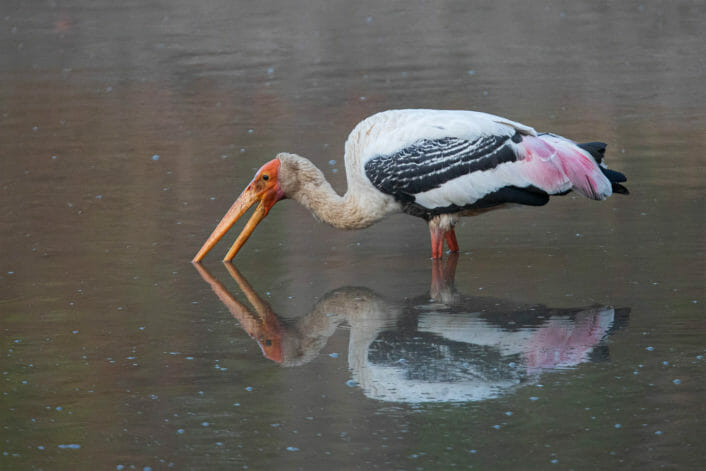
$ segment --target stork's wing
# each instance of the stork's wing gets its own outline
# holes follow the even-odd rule
[[[453,137],[437,139],[422,139],[391,155],[373,157],[365,163],[365,173],[375,187],[384,193],[394,196],[408,212],[418,215],[429,215],[458,211],[462,209],[484,208],[510,202],[533,205],[542,205],[548,201],[548,193],[535,185],[522,171],[521,161],[524,156],[519,144],[524,137],[517,131],[514,135],[486,135],[470,140]]]

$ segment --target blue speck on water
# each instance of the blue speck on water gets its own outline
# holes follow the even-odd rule
[[[125,468],[124,465],[119,464],[119,465],[116,466],[116,470],[119,471],[123,470]]]
[[[646,346],[646,350],[649,351],[653,351],[656,349],[652,346],[648,346],[647,348]]]
[[[507,416],[512,416],[513,414],[513,412],[511,411],[506,411],[505,414]]]
[[[336,165],[336,160],[332,160],[334,159],[328,161],[329,165],[334,166],[332,165]]]
[[[179,434],[184,434],[184,429],[178,429],[176,433]]]
[[[476,454],[477,452],[477,450],[473,449],[469,450],[469,453],[472,454]]]
[[[353,387],[357,386],[358,383],[355,380],[351,379],[347,381],[346,382],[345,384],[349,387]]]
[[[97,194],[95,198],[100,200],[101,198],[102,200],[102,196],[101,194]]]
[[[532,396],[528,399],[531,401],[537,401],[539,398],[535,396]]]
[[[154,161],[158,161],[160,157],[158,154],[154,154],[152,157],[153,162]]]
[[[78,444],[61,444],[57,446],[59,447],[57,448],[64,449],[80,449],[82,445]]]
[[[209,422],[205,421],[201,423],[201,426],[206,427],[208,427],[210,425]]]
[[[617,429],[622,428],[622,425],[618,423],[617,423],[613,426]]]
[[[672,381],[675,385],[679,385],[681,383],[680,379],[675,379]]]
[[[291,446],[290,446],[286,448],[287,451],[294,452],[299,451],[299,448]]]
[[[655,435],[661,435],[664,433],[660,430],[656,430],[658,431],[655,431]]]
[[[337,353],[333,353],[329,354],[329,358],[330,357],[335,359],[339,357],[339,354]]]
[[[475,75],[476,71],[472,69],[469,69],[467,72],[468,75],[470,76]]]
[[[254,388],[250,386],[246,386],[248,387],[245,387],[245,390],[249,392],[253,391],[254,389]]]

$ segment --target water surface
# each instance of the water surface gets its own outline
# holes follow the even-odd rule
[[[313,2],[304,7],[263,1],[255,5],[226,2],[15,2],[0,6],[0,342],[0,469],[75,469],[77,462],[103,469],[404,469],[651,468],[696,469],[703,463],[705,349],[704,176],[704,7],[698,2],[491,4],[385,2]],[[607,141],[609,164],[628,175],[631,195],[598,203],[570,195],[543,207],[501,211],[461,222],[457,231],[462,252],[442,266],[429,260],[429,237],[424,222],[400,214],[363,231],[346,233],[321,225],[292,201],[277,204],[236,259],[236,270],[219,262],[228,243],[219,244],[200,269],[188,263],[257,167],[281,150],[310,156],[340,192],[345,190],[342,144],[355,123],[378,110],[404,107],[465,108],[497,113],[581,141]]]

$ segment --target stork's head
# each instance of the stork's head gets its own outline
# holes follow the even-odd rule
[[[256,203],[259,203],[253,214],[225,257],[223,261],[230,261],[247,240],[257,225],[267,214],[277,201],[285,198],[285,194],[281,187],[279,178],[281,163],[280,158],[275,158],[264,165],[259,169],[250,183],[233,204],[214,230],[192,261],[199,262],[247,210]]]

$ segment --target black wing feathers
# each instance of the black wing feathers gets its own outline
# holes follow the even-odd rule
[[[375,156],[364,165],[366,174],[375,187],[385,193],[392,195],[400,201],[408,200],[413,195],[437,188],[446,182],[476,171],[490,170],[505,162],[517,161],[517,156],[508,141],[521,141],[521,134],[516,136],[485,136],[471,141],[452,137],[448,137],[434,140],[422,139],[390,156]]]

